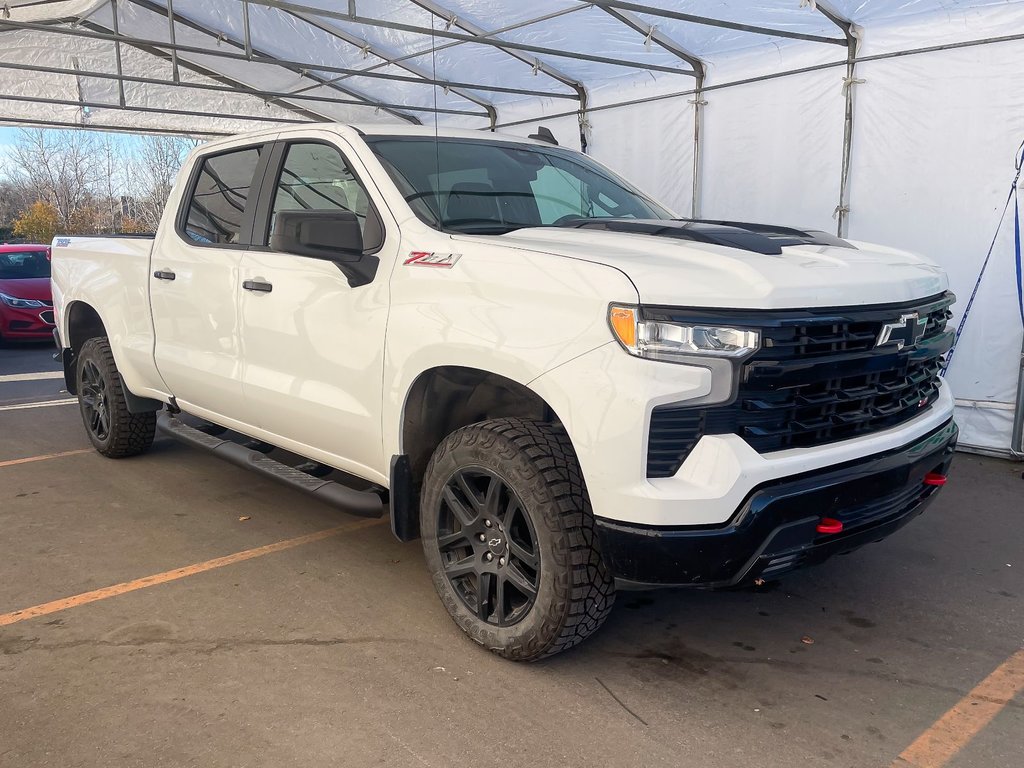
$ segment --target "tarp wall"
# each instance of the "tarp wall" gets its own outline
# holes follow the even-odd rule
[[[854,124],[848,237],[911,250],[937,261],[948,271],[952,288],[958,297],[953,324],[958,324],[996,231],[1014,174],[1014,155],[1024,136],[1024,40],[862,62],[856,68]],[[706,92],[700,215],[706,218],[761,221],[835,231],[842,162],[845,66],[820,70]],[[991,261],[947,377],[958,400],[957,413],[962,445],[1003,454],[1010,452],[1015,396],[1021,364],[1022,332],[1014,267],[1013,216],[1011,207],[995,241]],[[690,214],[693,155],[691,95],[591,113],[590,153],[684,215]],[[1024,4],[1014,4],[919,14],[895,20],[861,36],[860,57],[1004,35],[1011,30],[1024,30]],[[749,77],[749,55],[738,54],[709,69],[708,86]],[[601,90],[601,104],[643,98],[644,88],[630,83]],[[775,53],[779,71],[810,65],[805,53],[789,46]],[[575,145],[576,119],[559,118],[549,123],[559,138]],[[535,130],[532,124],[507,129],[522,136]],[[541,114],[564,106],[535,104]],[[675,88],[692,87],[692,81],[675,80]]]

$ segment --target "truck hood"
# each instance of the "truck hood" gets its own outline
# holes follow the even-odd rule
[[[850,241],[853,247],[802,244],[783,247],[781,255],[769,255],[731,247],[643,235],[583,229],[525,228],[500,236],[499,241],[516,248],[588,261],[613,267],[626,274],[638,290],[642,304],[702,307],[769,309],[811,307],[832,307],[906,302],[944,292],[948,285],[945,273],[938,265],[920,256],[890,248]]]

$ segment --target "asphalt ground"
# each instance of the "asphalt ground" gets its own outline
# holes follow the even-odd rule
[[[755,592],[623,592],[601,633],[569,653],[530,666],[505,662],[463,638],[434,595],[418,543],[400,544],[383,524],[358,520],[260,477],[161,437],[145,457],[112,462],[89,450],[76,405],[22,406],[67,398],[60,379],[11,380],[23,374],[58,370],[49,346],[0,348],[0,767],[46,766],[678,766],[700,768],[823,766],[939,766],[1016,768],[1024,763],[1024,481],[1020,464],[960,454],[948,485],[923,517],[888,539]]]

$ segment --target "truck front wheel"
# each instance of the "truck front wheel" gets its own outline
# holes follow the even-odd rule
[[[79,404],[84,424],[90,440],[98,452],[110,458],[121,458],[137,455],[147,450],[154,441],[156,414],[152,412],[134,414],[129,411],[122,383],[107,338],[95,337],[86,341],[77,355],[76,374]]]
[[[421,505],[421,534],[427,563],[437,592],[453,620],[476,642],[506,658],[523,661],[537,660],[574,646],[598,629],[610,612],[614,599],[614,584],[599,550],[589,499],[572,445],[561,427],[509,417],[477,423],[451,433],[436,450],[425,473]]]

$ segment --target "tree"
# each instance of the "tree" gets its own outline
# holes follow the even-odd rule
[[[14,221],[13,230],[16,235],[33,243],[48,244],[52,241],[60,226],[59,214],[52,204],[38,199],[18,218]]]
[[[102,175],[102,155],[97,150],[94,134],[80,130],[59,130],[21,129],[14,143],[11,159],[18,173],[42,199],[49,203],[58,215],[60,229],[69,232],[73,230],[73,223],[81,221],[83,209],[89,208]]]
[[[140,223],[146,230],[151,232],[157,229],[163,210],[181,166],[186,156],[198,144],[195,140],[169,136],[146,136],[139,138],[131,171],[128,175],[130,181],[128,185],[131,207],[129,215]]]
[[[0,237],[6,239],[12,236],[12,229],[14,220],[24,213],[35,199],[35,197],[25,184],[7,179],[0,182]]]

